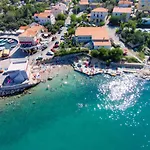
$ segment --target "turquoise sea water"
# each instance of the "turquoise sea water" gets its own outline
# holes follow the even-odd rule
[[[68,78],[64,77],[57,77],[53,80],[46,83],[43,83],[31,90],[33,95],[26,95],[18,99],[10,98],[10,100],[16,102],[12,105],[0,109],[4,111],[0,113],[0,150],[143,150],[150,150],[150,144],[150,86],[148,81],[139,80],[132,75],[128,75],[124,77],[112,77],[99,75],[92,78],[91,79],[78,73],[74,72],[70,73]],[[51,89],[45,90],[48,84],[50,85]],[[61,86],[63,82],[68,83]],[[32,104],[35,100],[36,104]]]

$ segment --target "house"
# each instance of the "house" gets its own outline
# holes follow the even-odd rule
[[[148,0],[139,0],[138,3],[138,10],[146,11],[150,11],[150,1]]]
[[[0,85],[2,87],[7,87],[14,86],[20,84],[27,84],[29,83],[30,75],[31,71],[30,73],[30,68],[27,60],[23,60],[19,61],[15,61],[11,62],[8,68],[8,70],[3,73],[0,77],[2,79]]]
[[[62,3],[66,4],[68,7],[69,3],[73,2],[70,0],[62,0]]]
[[[55,16],[53,17],[57,18],[58,14],[62,14],[67,13],[65,12],[69,9],[68,8],[64,3],[59,3],[57,4],[53,6],[51,6],[50,12]]]
[[[125,15],[125,20],[128,21],[128,19],[129,19],[131,15],[132,9],[131,7],[114,7],[112,14],[112,16],[117,16],[121,17],[121,16]]]
[[[97,23],[102,22],[100,21],[105,21],[107,16],[108,16],[108,9],[100,7],[98,8],[96,8],[92,10],[90,17],[90,21]]]
[[[81,11],[83,11],[87,9],[88,8],[94,9],[98,7],[99,5],[99,7],[102,6],[102,3],[98,3],[94,1],[86,0],[80,0],[79,3],[80,12]]]
[[[131,7],[133,3],[134,2],[132,2],[128,0],[120,0],[118,3],[118,7]]]
[[[55,16],[53,15],[54,14],[49,11],[45,10],[44,12],[40,13],[38,13],[34,14],[34,20],[40,24],[43,25],[49,22],[49,23],[54,24],[55,24]]]
[[[46,31],[47,33],[47,29],[45,27],[38,24],[33,24],[29,25],[30,26],[24,28],[24,30],[25,31],[18,36],[20,44],[22,44],[35,45],[39,43],[40,39],[40,37],[41,33]],[[23,27],[20,27],[20,30],[23,29]]]
[[[63,3],[58,3],[54,6],[52,6],[52,10],[54,8],[58,9],[62,11],[62,13],[66,13],[64,12],[68,11],[68,7]]]
[[[86,44],[89,43],[91,44],[91,48],[93,49],[97,49],[101,47],[104,47],[110,49],[111,47],[111,45],[108,34],[106,27],[78,27],[75,32],[75,37],[74,37],[76,42],[78,43],[82,43]]]

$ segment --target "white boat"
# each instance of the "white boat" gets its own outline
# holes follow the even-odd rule
[[[46,89],[48,90],[50,88],[50,84],[49,86],[48,84]]]
[[[0,47],[0,51],[5,49],[5,47]]]
[[[0,42],[4,41],[4,39],[0,39]]]
[[[3,39],[4,42],[8,41],[8,39]]]
[[[9,43],[14,43],[14,40],[13,39],[9,39],[8,42]]]
[[[13,45],[9,48],[13,49],[12,48],[16,47],[16,45]]]
[[[0,43],[0,46],[4,46],[5,45],[4,41],[3,43]]]

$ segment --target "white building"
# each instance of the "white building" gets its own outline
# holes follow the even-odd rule
[[[111,44],[109,38],[108,33],[106,29],[106,27],[79,27],[76,29],[75,36],[75,41],[78,43],[83,43],[85,44],[90,43],[92,47],[92,48],[97,49],[101,47],[104,47],[109,49],[111,48]]]
[[[100,7],[98,8],[96,8],[92,10],[90,18],[90,21],[97,23],[102,22],[100,21],[105,21],[107,16],[108,16],[108,9]]]
[[[3,73],[1,77],[1,79],[4,79],[1,82],[1,86],[0,84],[1,88],[2,86],[4,87],[8,87],[20,84],[25,84],[29,82],[30,76],[30,68],[27,60],[24,60],[12,62],[11,63],[8,68],[8,70]]]
[[[133,3],[134,2],[132,2],[128,0],[121,0],[118,2],[118,6],[121,7],[131,7]]]
[[[64,3],[59,3],[54,6],[51,6],[51,10],[50,8],[49,12],[54,15],[55,18],[57,18],[58,14],[62,14],[67,13],[65,12],[69,9],[68,8]],[[47,11],[48,11],[48,10],[47,9]]]
[[[129,19],[131,15],[132,9],[131,7],[125,7],[127,8],[123,7],[114,7],[112,14],[112,16],[119,16],[119,17],[125,14],[126,20],[127,22],[128,20]]]
[[[38,13],[34,14],[34,20],[40,24],[43,25],[49,22],[49,23],[54,24],[55,24],[55,16],[53,15],[54,14],[49,11],[45,10],[44,12],[37,14]]]
[[[24,44],[35,45],[39,43],[40,39],[40,37],[41,33],[46,31],[48,30],[44,27],[38,24],[33,24],[35,25],[28,26],[24,26],[24,32],[18,36],[20,44]],[[20,29],[23,29],[23,27],[20,27]]]

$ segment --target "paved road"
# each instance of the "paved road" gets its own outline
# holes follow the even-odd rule
[[[57,40],[55,41],[50,41],[49,39],[48,44],[49,42],[48,47],[47,49],[43,51],[39,51],[36,53],[30,56],[25,56],[27,55],[18,48],[20,47],[15,48],[11,53],[11,55],[12,57],[8,59],[2,60],[0,62],[0,68],[4,68],[2,69],[8,68],[8,67],[11,62],[11,61],[15,61],[17,58],[17,61],[25,60],[29,60],[29,62],[33,62],[31,61],[34,60],[39,56],[42,56],[44,58],[48,58],[50,57],[46,55],[47,52],[52,49],[56,41],[57,41],[61,42],[60,41],[61,36],[65,35],[63,34],[67,32],[67,27],[65,26],[62,28],[62,32],[60,34],[56,33],[55,35],[52,35],[57,37]],[[70,16],[72,13],[72,9],[70,9],[69,14],[65,22],[65,25],[69,24],[70,24]],[[18,40],[18,37],[14,36],[6,35],[8,36],[0,36],[2,37],[9,38],[7,37],[12,38]]]
[[[64,36],[64,32],[65,34],[67,32],[67,28],[66,26],[62,27],[62,32],[60,34],[56,33],[55,35],[52,35],[57,37],[57,40],[53,41],[49,41],[48,48],[46,50],[37,52],[36,54],[29,56],[29,61],[35,60],[38,56],[42,56],[44,58],[48,58],[50,57],[46,55],[47,52],[52,49],[56,41],[60,41],[58,42],[60,43],[61,36]],[[70,16],[72,13],[72,9],[70,9],[69,14],[66,20],[65,21],[65,25],[70,24]]]

